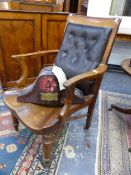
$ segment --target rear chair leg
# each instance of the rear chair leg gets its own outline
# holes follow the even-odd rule
[[[12,118],[14,127],[16,131],[18,131],[18,127],[19,123],[18,119],[12,114]]]
[[[92,118],[95,105],[95,103],[91,104],[88,108],[88,112],[87,115],[86,124],[84,128],[85,129],[89,129],[91,125]]]

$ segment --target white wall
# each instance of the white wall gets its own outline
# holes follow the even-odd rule
[[[121,63],[124,59],[129,58],[131,58],[131,42],[127,41],[116,41],[114,44],[110,57],[108,63],[110,64],[117,65],[121,65]]]
[[[92,16],[105,17],[109,17],[109,14],[111,3],[112,0],[89,0],[88,8],[87,13],[88,16]],[[122,19],[119,29],[118,33],[130,34],[131,36],[131,17],[120,16],[121,19],[122,17]]]
[[[119,41],[114,43],[114,46],[110,56],[109,61],[108,63],[111,64],[117,65],[121,65],[122,60],[124,60],[126,58],[130,58],[131,56],[131,42],[125,41]],[[88,16],[107,17],[109,17],[109,14],[111,3],[112,0],[89,0],[88,8],[87,13]],[[122,17],[122,21],[120,26],[119,29],[118,33],[130,34],[131,36],[131,17]]]
[[[96,16],[103,16],[101,17],[105,16],[109,16],[110,7],[111,3],[112,0],[89,0],[88,7],[87,15],[89,16],[93,16],[91,15]]]

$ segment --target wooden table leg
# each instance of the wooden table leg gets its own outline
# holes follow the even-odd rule
[[[131,147],[130,148],[129,146],[128,151],[131,152]]]
[[[131,109],[128,109],[122,108],[116,105],[112,104],[111,103],[111,108],[108,109],[110,112],[113,108],[114,109],[125,114],[131,114]],[[131,152],[131,147],[130,148],[129,146],[128,151]]]
[[[111,104],[111,108],[107,109],[110,111],[113,109],[114,109],[125,114],[131,114],[131,109],[126,109],[113,104]]]

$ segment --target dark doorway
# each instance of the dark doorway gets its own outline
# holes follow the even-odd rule
[[[78,7],[78,0],[71,0],[70,2],[70,6],[69,11],[72,13],[77,13]]]
[[[123,16],[131,16],[131,0],[126,0],[126,2],[123,13]]]

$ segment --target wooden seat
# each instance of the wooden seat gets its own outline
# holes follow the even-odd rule
[[[44,133],[45,129],[49,129],[53,126],[59,122],[58,115],[60,111],[61,108],[57,108],[47,107],[42,106],[29,103],[21,103],[17,102],[17,95],[19,92],[18,90],[14,90],[12,91],[7,91],[3,94],[4,100],[6,104],[10,109],[13,115],[14,114],[24,125],[26,122],[26,127],[33,131],[37,132],[38,133]]]
[[[74,15],[70,15],[67,20],[67,22],[64,39],[60,50],[40,51],[34,53],[30,53],[17,55],[12,56],[12,58],[17,59],[21,66],[22,70],[22,76],[17,82],[19,88],[26,86],[26,81],[28,77],[28,69],[25,60],[28,59],[37,58],[37,56],[57,54],[56,58],[55,63],[58,67],[62,68],[65,74],[66,74],[67,80],[64,84],[66,91],[66,96],[63,107],[57,107],[45,106],[28,103],[21,103],[17,101],[17,94],[19,93],[19,89],[10,91],[4,91],[3,96],[5,103],[8,107],[10,109],[16,130],[18,130],[18,121],[21,121],[26,127],[32,131],[37,134],[41,134],[43,138],[44,159],[47,163],[50,158],[50,154],[52,146],[53,141],[57,138],[65,122],[71,119],[71,114],[85,107],[88,107],[88,110],[85,128],[86,130],[90,127],[96,100],[100,85],[103,75],[107,68],[107,64],[116,34],[121,20],[118,18],[99,18],[80,16]],[[84,101],[80,104],[73,104],[74,94],[76,86],[82,91],[84,95]]]

